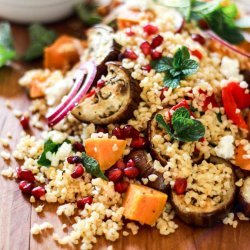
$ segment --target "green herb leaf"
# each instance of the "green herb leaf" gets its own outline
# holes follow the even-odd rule
[[[173,77],[171,74],[165,73],[164,80],[163,78],[163,83],[165,87],[168,87],[173,89],[178,87],[181,79],[180,76]]]
[[[156,70],[158,72],[163,72],[172,68],[173,58],[167,57],[162,57],[162,58],[158,60],[154,60],[150,63],[152,68]]]
[[[44,145],[44,150],[42,154],[41,155],[38,160],[38,164],[41,166],[44,166],[49,167],[51,165],[51,161],[46,158],[46,156],[47,152],[56,153],[58,149],[61,145],[62,144],[57,144],[50,139],[46,141]]]
[[[171,128],[165,121],[162,115],[161,114],[157,114],[155,118],[158,123],[171,137],[172,138],[174,137],[173,132],[172,134]]]
[[[48,46],[54,42],[57,36],[55,32],[52,30],[47,29],[43,26],[39,24],[34,24],[29,27],[30,45],[26,52],[24,56],[24,60],[29,61],[40,58],[43,54],[44,50],[44,48]]]
[[[235,3],[232,3],[232,4],[222,7],[222,10],[225,15],[230,18],[235,19],[237,17],[238,11],[237,7]]]
[[[0,25],[0,67],[4,66],[7,62],[15,58],[16,54],[16,53],[13,46],[13,41],[12,37],[10,24],[6,22],[1,22]]]
[[[221,123],[222,123],[222,115],[219,111],[219,113],[216,113],[217,120]]]
[[[187,76],[191,75],[195,73],[199,67],[199,65],[197,61],[189,59],[188,59],[184,61],[182,65],[182,75],[183,73],[186,77]]]
[[[82,153],[82,162],[87,172],[96,177],[103,178],[101,179],[107,180],[109,180],[108,179],[101,170],[98,162],[93,158],[86,155],[86,153]]]
[[[90,26],[101,22],[102,19],[101,16],[97,13],[96,9],[96,5],[89,1],[89,2],[84,3],[80,3],[75,6],[76,13],[81,20],[86,24]]]

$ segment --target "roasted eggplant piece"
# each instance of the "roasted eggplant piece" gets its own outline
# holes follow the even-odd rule
[[[170,199],[172,203],[178,217],[186,223],[197,226],[206,227],[211,226],[220,220],[226,217],[226,216],[233,206],[236,193],[235,178],[234,172],[232,170],[231,181],[230,179],[231,184],[231,188],[223,198],[223,201],[215,206],[207,204],[207,206],[203,208],[192,205],[187,205],[184,200],[184,195],[177,195],[172,189]],[[216,157],[211,157],[210,162],[217,164],[224,164],[232,169],[232,165],[228,162],[220,158]]]
[[[105,85],[93,96],[84,99],[76,108],[72,110],[72,114],[79,120],[83,122],[96,124],[101,125],[113,123],[120,122],[127,120],[133,116],[133,111],[137,108],[140,101],[140,96],[141,90],[139,86],[139,83],[130,76],[130,72],[123,68],[119,62],[108,62],[107,65],[108,69],[108,73],[105,80]]]
[[[167,190],[169,186],[165,184],[163,174],[154,169],[152,162],[148,160],[147,153],[145,150],[134,150],[136,151],[132,151],[127,157],[135,162],[135,166],[140,170],[139,178],[147,178],[149,175],[154,174],[158,176],[158,178],[154,181],[153,182],[149,180],[148,184],[146,185],[152,188],[153,188],[162,192],[167,192]]]
[[[88,31],[88,42],[89,46],[86,58],[87,60],[91,60],[95,62],[97,66],[97,74],[96,79],[99,79],[101,75],[105,74],[107,73],[107,69],[105,63],[109,61],[115,61],[117,60],[120,53],[121,46],[114,40],[114,32],[112,28],[106,25],[104,25],[100,24],[95,26]]]
[[[244,183],[242,187],[240,188],[239,195],[239,204],[240,208],[245,215],[249,217],[250,217],[250,177],[247,177],[244,181]]]

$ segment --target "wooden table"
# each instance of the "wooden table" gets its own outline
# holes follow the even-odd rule
[[[165,237],[160,235],[157,230],[146,227],[142,228],[137,236],[120,237],[122,238],[114,243],[106,241],[101,237],[94,249],[106,249],[106,247],[112,245],[114,249],[140,250],[144,249],[155,250],[163,249],[172,250],[191,250],[195,249],[200,250],[217,250],[221,249],[230,250],[245,250],[250,249],[250,222],[240,222],[237,229],[220,224],[212,228],[205,229],[199,228],[193,228],[184,224],[177,220],[179,228],[175,233]],[[15,181],[6,179],[0,176],[0,250],[42,250],[69,249],[69,247],[62,247],[56,244],[51,236],[53,234],[48,232],[37,237],[30,236],[30,228],[34,222],[41,223],[44,221],[50,221],[60,232],[62,223],[72,224],[72,220],[66,218],[60,219],[55,214],[56,206],[46,203],[44,211],[40,216],[35,212],[35,208],[38,204],[31,205],[27,199],[21,194]],[[0,137],[6,138],[6,135],[9,131],[13,136],[11,142],[10,151],[14,150],[19,138],[21,130],[19,122],[11,111],[5,105],[6,100],[9,100],[14,108],[25,111],[30,103],[25,92],[17,83],[18,78],[28,69],[39,66],[41,62],[37,62],[30,64],[15,63],[14,68],[8,67],[0,69]],[[52,26],[60,33],[70,33],[79,36],[83,35],[83,27],[74,19],[70,19]],[[16,48],[20,54],[26,49],[28,42],[26,26],[12,25]],[[0,158],[0,171],[9,165],[14,168],[19,165],[13,158],[8,162]],[[38,133],[34,129],[33,133]]]

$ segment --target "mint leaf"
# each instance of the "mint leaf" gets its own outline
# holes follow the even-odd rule
[[[182,74],[184,74],[186,76],[192,75],[192,74],[196,73],[199,67],[199,65],[197,61],[189,59],[188,59],[184,61],[182,65]]]
[[[230,18],[235,19],[237,17],[238,11],[237,7],[235,3],[232,3],[232,4],[222,7],[222,10],[225,15]]]
[[[44,145],[44,150],[42,154],[41,155],[38,160],[38,164],[41,166],[44,166],[49,167],[51,165],[51,161],[46,158],[46,156],[47,152],[56,153],[58,149],[61,145],[62,144],[57,144],[50,139],[46,141]]]
[[[172,138],[174,137],[172,131],[171,132],[171,127],[166,123],[162,115],[161,114],[157,114],[155,117],[156,120],[159,126],[163,128],[171,137]]]
[[[107,180],[109,180],[108,179],[101,170],[98,162],[93,158],[86,155],[86,153],[82,153],[82,161],[83,165],[85,168],[87,172],[96,177],[103,178],[101,179]]]
[[[43,26],[39,24],[34,24],[29,27],[30,45],[26,52],[24,56],[24,60],[29,61],[33,61],[31,60],[37,59],[43,55],[44,49],[44,48],[48,46],[54,42],[57,36],[55,32],[52,30],[47,29]]]
[[[152,68],[156,70],[158,72],[163,72],[172,68],[173,58],[167,57],[162,57],[162,58],[158,60],[154,60],[150,63]]]
[[[165,87],[169,87],[173,89],[178,87],[181,79],[180,76],[173,77],[171,74],[165,73],[164,80],[163,78],[163,83]]]

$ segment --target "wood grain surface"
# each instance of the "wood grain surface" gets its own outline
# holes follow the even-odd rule
[[[31,205],[18,189],[18,185],[15,181],[6,179],[0,176],[0,250],[42,250],[71,249],[68,247],[62,247],[56,244],[52,238],[52,232],[48,231],[40,236],[33,237],[29,235],[30,228],[33,223],[41,223],[45,221],[51,222],[54,226],[55,230],[63,235],[68,232],[61,229],[63,223],[69,225],[74,222],[66,217],[62,219],[55,215],[56,208],[54,205],[46,204],[43,213],[37,214],[34,209],[39,203]],[[112,244],[114,250],[128,249],[127,250],[147,249],[152,250],[166,249],[169,250],[191,250],[195,249],[200,250],[245,250],[250,249],[250,222],[240,222],[236,230],[231,227],[219,224],[212,228],[193,228],[184,224],[177,220],[179,228],[175,233],[168,236],[160,236],[157,230],[146,227],[141,228],[137,236],[122,237],[116,242],[108,242],[100,237],[94,249],[105,249]],[[5,104],[6,100],[10,101],[14,109],[27,110],[29,103],[28,97],[25,92],[17,83],[18,78],[28,69],[39,66],[42,62],[37,62],[30,64],[25,64],[16,62],[10,67],[5,67],[0,70],[0,137],[6,138],[7,133],[11,133],[14,137],[11,141],[10,151],[14,150],[22,130],[12,111],[8,109]],[[60,33],[69,33],[78,36],[84,36],[84,27],[73,18],[52,26]],[[27,31],[27,26],[12,25],[13,33],[17,50],[20,54],[25,50],[28,44]],[[0,160],[0,171],[8,166],[15,168],[19,164],[13,158],[9,161]],[[32,133],[37,134],[37,130],[32,130]]]

